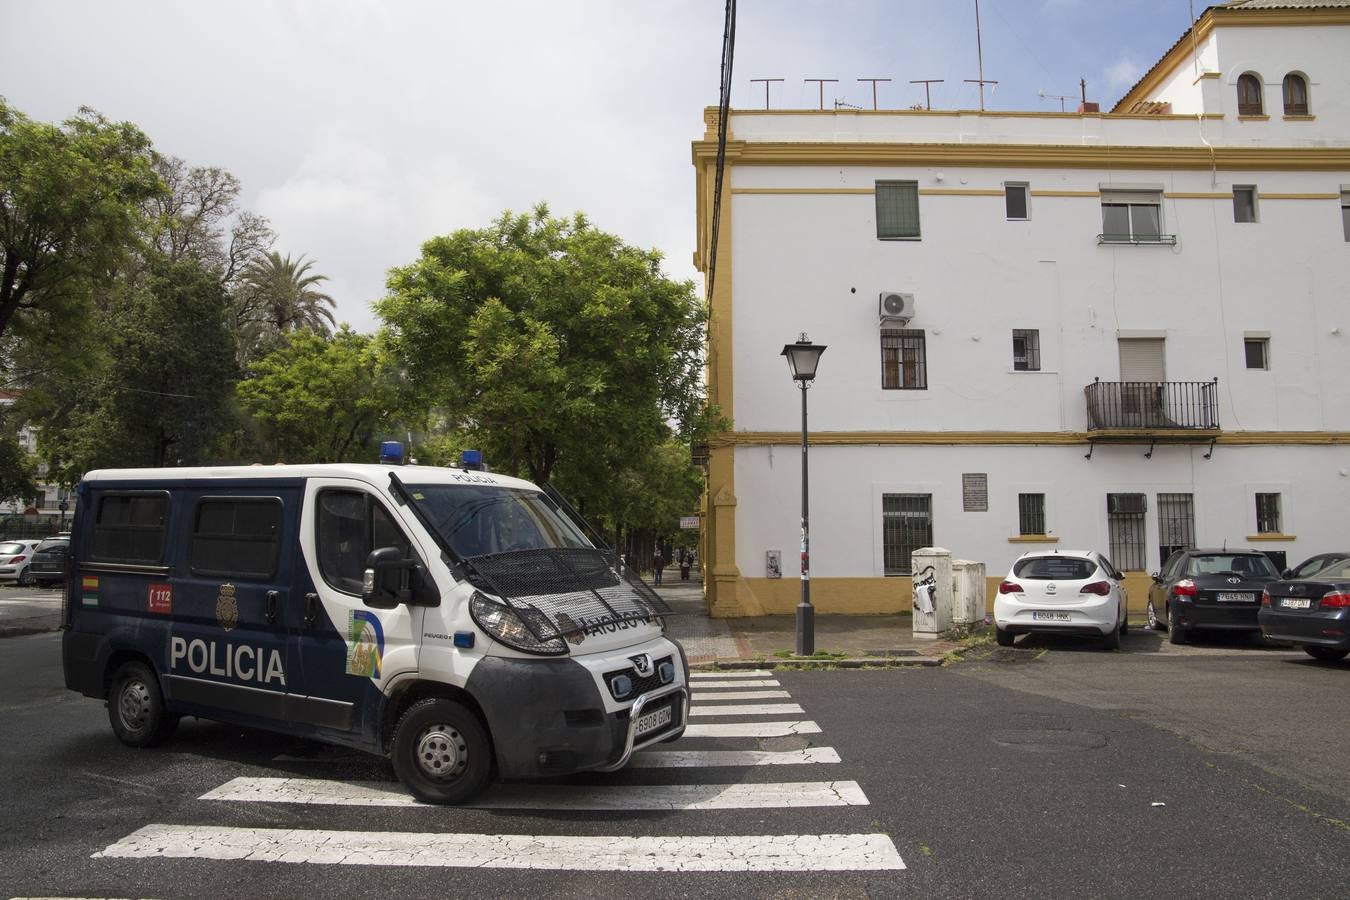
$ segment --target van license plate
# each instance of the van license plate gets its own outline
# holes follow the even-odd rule
[[[1248,593],[1231,593],[1221,592],[1216,595],[1219,602],[1253,602],[1256,595]]]
[[[1050,611],[1032,611],[1032,619],[1040,621],[1071,621],[1071,616],[1068,612]]]
[[[635,736],[640,737],[657,730],[671,723],[673,718],[673,710],[671,705],[667,705],[659,709],[640,715],[637,720]]]
[[[1308,609],[1311,605],[1311,599],[1296,599],[1286,598],[1281,600],[1280,604],[1282,607],[1294,609]]]

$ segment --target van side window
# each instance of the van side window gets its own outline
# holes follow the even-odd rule
[[[372,550],[390,546],[399,548],[403,557],[411,556],[410,543],[384,507],[372,497],[362,492],[341,490],[325,490],[318,495],[316,547],[321,575],[330,586],[346,593],[360,595],[367,556]]]
[[[198,502],[195,515],[189,557],[192,574],[252,580],[265,580],[276,574],[281,539],[282,505],[279,498],[258,498],[204,497]]]
[[[163,492],[151,493],[106,493],[100,496],[94,522],[90,561],[133,564],[160,564],[164,559],[165,529],[168,507],[168,494]]]

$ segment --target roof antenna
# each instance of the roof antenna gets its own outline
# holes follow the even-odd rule
[[[977,83],[979,87],[979,96],[980,110],[985,111],[984,98],[984,86],[988,84],[997,85],[997,81],[983,79],[981,30],[979,8],[979,0],[975,0],[975,7],[977,34],[978,79],[963,79],[968,83]]]

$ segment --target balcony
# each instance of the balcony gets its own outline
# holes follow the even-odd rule
[[[1175,245],[1178,237],[1174,234],[1131,234],[1127,233],[1121,234],[1108,234],[1104,233],[1097,235],[1097,245],[1110,244],[1153,245]]]
[[[1203,382],[1095,382],[1085,387],[1089,439],[1188,440],[1213,438],[1220,430],[1218,412],[1217,379]]]

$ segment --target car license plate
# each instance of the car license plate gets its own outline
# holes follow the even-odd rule
[[[1069,612],[1053,611],[1032,611],[1032,619],[1039,621],[1071,621],[1071,616]]]
[[[1294,609],[1308,609],[1311,605],[1311,599],[1302,599],[1286,598],[1279,601],[1282,607]]]
[[[672,722],[673,714],[673,709],[671,705],[667,705],[651,712],[644,713],[638,717],[635,732],[635,736],[639,737],[657,730]]]
[[[1235,593],[1221,592],[1217,594],[1217,602],[1253,602],[1255,599],[1255,595],[1250,593]]]

